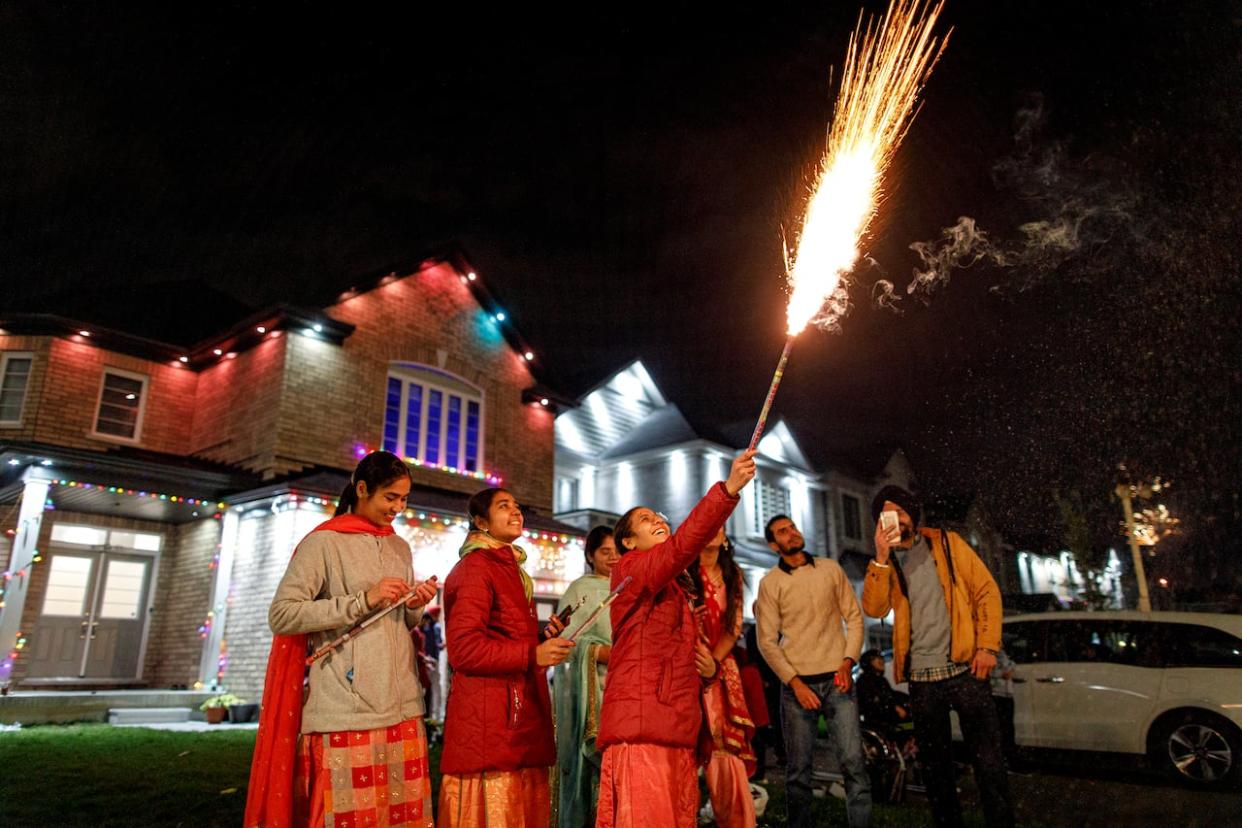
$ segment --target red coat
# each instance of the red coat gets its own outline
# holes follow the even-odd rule
[[[454,671],[447,705],[441,773],[459,775],[493,770],[504,771],[555,764],[556,755],[546,669],[536,667],[535,652],[539,642],[539,630],[533,602],[526,596],[510,546],[477,550],[458,561],[445,582],[446,647],[449,663]]]
[[[650,743],[692,749],[697,746],[701,720],[701,683],[693,660],[697,629],[686,596],[674,579],[697,558],[701,550],[720,530],[738,502],[721,484],[713,486],[671,538],[647,551],[628,551],[613,568],[611,578],[614,589],[627,575],[635,579],[611,605],[612,645],[597,742],[601,748],[618,743]]]

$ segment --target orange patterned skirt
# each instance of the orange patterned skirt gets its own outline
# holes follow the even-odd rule
[[[596,823],[596,828],[696,828],[699,802],[695,749],[667,747],[653,744],[621,744],[607,746],[603,757]]]
[[[418,826],[432,828],[433,822],[427,743],[421,715],[390,727],[371,730],[303,734],[300,740],[295,775],[295,824],[327,828],[385,828],[389,826]]]
[[[445,775],[441,778],[438,828],[544,828],[548,828],[551,817],[550,772],[546,766],[509,771],[492,771],[459,775]]]

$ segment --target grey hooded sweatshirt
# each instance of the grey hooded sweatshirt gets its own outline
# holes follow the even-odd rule
[[[394,611],[310,667],[310,691],[303,707],[302,733],[318,733],[382,728],[424,714],[423,692],[415,670],[413,644],[409,630],[418,624],[423,608]],[[413,583],[412,556],[408,544],[396,535],[380,536],[317,530],[303,539],[276,591],[269,612],[269,624],[274,633],[288,635],[307,633],[313,650],[339,636],[367,614],[366,592],[383,577],[397,577]]]

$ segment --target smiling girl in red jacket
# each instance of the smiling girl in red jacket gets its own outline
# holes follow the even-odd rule
[[[754,451],[747,451],[734,461],[727,480],[712,487],[674,534],[665,519],[645,506],[629,510],[615,525],[614,538],[624,557],[612,569],[611,582],[614,589],[629,576],[634,579],[611,605],[612,647],[597,744],[604,750],[596,826],[602,828],[691,828],[697,824],[698,798],[696,751],[702,723],[700,678],[714,676],[717,666],[702,641],[686,595],[675,578],[699,557],[700,550],[717,535],[738,502],[738,493],[755,475]]]
[[[541,644],[531,579],[522,567],[527,554],[513,543],[521,536],[525,521],[515,496],[503,489],[487,489],[472,496],[467,509],[474,526],[460,552],[460,559],[445,583],[446,648],[454,674],[446,714],[438,824],[442,828],[547,828],[550,822],[549,768],[557,761],[546,670],[564,660],[574,643],[554,636]]]

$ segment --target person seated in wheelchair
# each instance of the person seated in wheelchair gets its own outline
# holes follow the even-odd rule
[[[860,656],[860,674],[856,683],[858,703],[862,720],[868,726],[880,732],[887,738],[895,741],[912,736],[912,724],[907,696],[893,689],[884,674],[885,661],[879,650],[871,649]]]

